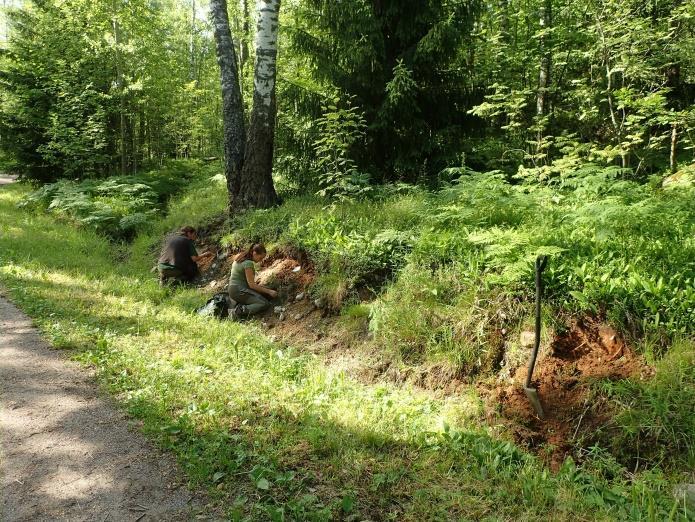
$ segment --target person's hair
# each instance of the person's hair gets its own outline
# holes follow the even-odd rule
[[[259,243],[254,244],[247,250],[238,254],[235,258],[235,262],[242,262],[247,260],[251,260],[254,254],[258,254],[262,255],[266,254],[265,246]]]
[[[187,235],[191,233],[196,233],[196,229],[194,227],[190,226],[184,226],[179,229],[179,234],[183,235]]]

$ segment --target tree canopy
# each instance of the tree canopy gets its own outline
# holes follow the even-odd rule
[[[695,122],[695,5],[685,1],[639,2],[635,0],[501,0],[493,4],[466,0],[395,1],[385,0],[287,0],[280,15],[274,172],[306,189],[359,193],[367,185],[400,180],[436,185],[452,167],[498,168],[509,174],[551,176],[556,162],[586,160],[623,167],[636,180],[692,160]],[[223,153],[219,72],[207,6],[190,0],[95,0],[36,0],[8,9],[9,37],[3,50],[0,82],[1,148],[16,158],[26,176],[41,180],[126,174],[172,157],[220,157]],[[247,120],[253,100],[255,11],[246,0],[229,4],[230,26],[239,54],[239,81]]]

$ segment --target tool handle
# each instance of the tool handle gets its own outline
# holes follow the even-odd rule
[[[525,387],[529,388],[531,384],[532,376],[540,345],[541,325],[541,301],[543,288],[542,287],[542,279],[541,275],[547,264],[547,256],[537,256],[535,263],[535,285],[536,289],[535,312],[535,329],[534,346],[531,358],[529,364],[527,377]]]

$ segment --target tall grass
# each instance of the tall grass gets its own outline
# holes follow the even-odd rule
[[[634,339],[658,339],[664,347],[675,338],[695,335],[695,189],[689,188],[668,191],[619,179],[620,170],[587,165],[544,184],[510,184],[500,173],[470,174],[435,194],[414,187],[402,188],[395,194],[386,191],[372,200],[323,207],[318,199],[293,199],[278,209],[250,213],[239,218],[234,231],[226,240],[231,243],[255,240],[288,244],[308,250],[323,273],[332,273],[331,280],[352,290],[362,285],[378,286],[378,280],[391,281],[373,307],[372,328],[385,347],[394,348],[407,359],[447,358],[461,372],[488,366],[496,357],[500,339],[489,338],[493,329],[513,332],[530,310],[529,304],[533,289],[533,261],[538,254],[551,256],[545,279],[549,315],[586,312],[602,315]]]

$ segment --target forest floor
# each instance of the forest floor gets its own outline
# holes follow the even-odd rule
[[[71,520],[128,521],[214,519],[203,495],[190,493],[172,455],[163,453],[128,427],[130,421],[97,386],[88,372],[78,364],[67,360],[60,352],[50,348],[31,324],[31,320],[5,299],[0,296],[0,431],[2,442],[2,458],[0,462],[2,499],[2,520],[9,521]]]

